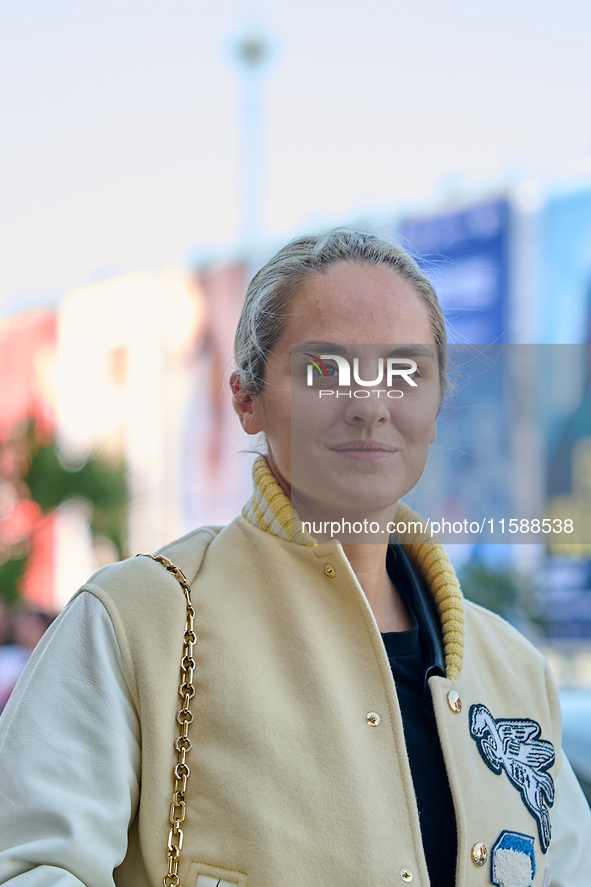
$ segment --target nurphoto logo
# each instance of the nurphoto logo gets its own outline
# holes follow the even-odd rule
[[[353,359],[353,378],[355,383],[363,389],[375,389],[378,396],[383,393],[392,398],[398,398],[403,397],[403,391],[392,387],[396,379],[398,383],[401,379],[412,387],[417,387],[417,383],[411,376],[417,372],[417,363],[409,358],[401,358],[387,357],[384,364],[384,358],[380,357],[378,361],[378,374],[374,380],[365,380],[360,378],[358,357]],[[322,379],[334,378],[334,369],[338,370],[338,387],[351,387],[351,367],[349,361],[341,355],[333,354],[322,354],[318,356],[305,352],[304,355],[308,362],[307,373],[307,386],[314,386],[314,377]],[[371,391],[367,390],[359,390],[344,392],[331,390],[319,390],[319,397],[332,395],[341,396],[370,397]],[[385,374],[386,389],[377,389],[377,386],[383,383]],[[337,366],[331,365],[327,367],[325,361],[332,361]]]

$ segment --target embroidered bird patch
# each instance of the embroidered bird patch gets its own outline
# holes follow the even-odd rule
[[[536,819],[541,849],[546,853],[551,839],[551,826],[548,808],[554,804],[554,783],[547,771],[554,763],[555,755],[552,743],[540,738],[541,728],[537,722],[527,719],[494,719],[487,707],[481,704],[471,705],[469,713],[470,732],[484,761],[493,772],[499,774],[504,769],[510,781],[519,792],[526,807]]]

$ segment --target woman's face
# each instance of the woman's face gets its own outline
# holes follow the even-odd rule
[[[264,393],[239,409],[247,433],[265,432],[271,465],[291,485],[293,500],[302,517],[339,512],[346,516],[379,512],[396,505],[398,499],[415,486],[423,471],[430,443],[435,439],[440,393],[436,344],[426,306],[411,284],[386,267],[371,267],[341,261],[307,280],[294,295],[283,334],[267,359]],[[394,385],[404,396],[389,397],[386,381],[370,389],[354,381],[354,358],[358,359],[359,378],[367,382],[377,379],[379,358],[387,368],[387,356],[410,357],[417,363],[416,387],[402,379]],[[339,387],[336,361],[325,361],[329,376],[315,374],[311,387],[308,355],[332,354],[345,356],[351,367],[351,387]]]

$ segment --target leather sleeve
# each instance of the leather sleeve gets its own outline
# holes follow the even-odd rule
[[[591,875],[591,811],[575,775],[567,758],[563,752],[560,770],[555,781],[555,804],[551,813],[552,829],[552,839],[548,852],[548,861],[552,878],[552,887],[588,887]]]
[[[113,887],[113,871],[126,855],[128,828],[137,808],[139,792],[140,734],[138,719],[123,673],[121,657],[111,622],[103,604],[89,593],[79,594],[55,621],[34,652],[0,720],[0,884],[9,883],[15,887],[80,887]]]
[[[550,813],[552,828],[552,838],[545,863],[550,866],[551,883],[553,887],[588,887],[590,882],[591,864],[591,811],[580,785],[564,752],[560,750],[557,756],[554,784],[555,790],[554,803]],[[555,748],[560,749],[561,739],[561,715],[556,687],[548,666],[546,666],[546,680],[548,697],[558,736]]]

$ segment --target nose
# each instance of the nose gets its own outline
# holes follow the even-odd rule
[[[345,413],[345,419],[348,424],[360,427],[365,426],[369,427],[386,424],[390,419],[390,414],[386,400],[386,392],[368,388],[351,390],[351,397]]]

